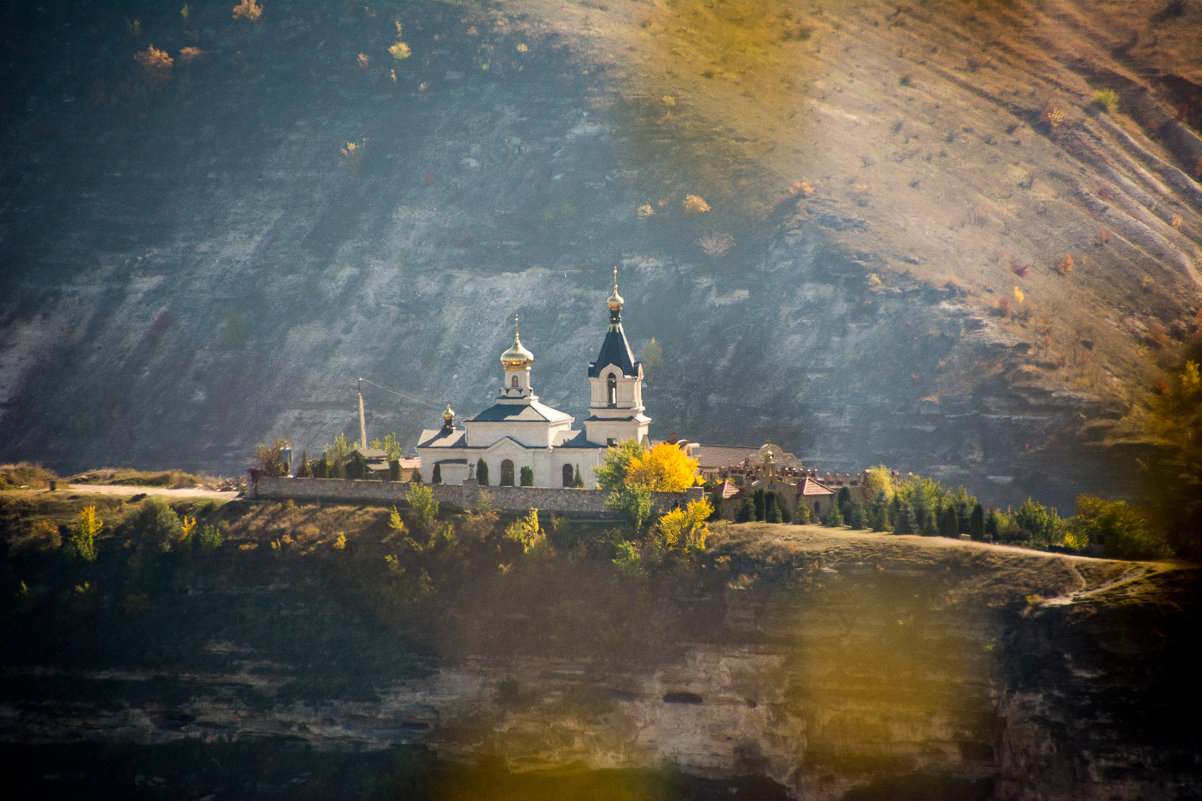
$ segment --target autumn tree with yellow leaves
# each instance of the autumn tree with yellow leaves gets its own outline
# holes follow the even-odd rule
[[[681,492],[696,483],[697,462],[674,443],[662,443],[649,449],[632,440],[626,440],[611,448],[595,473],[599,486],[611,493],[608,503],[609,508],[622,514],[630,526],[630,534],[643,542],[634,551],[632,546],[626,547],[626,561],[652,554],[661,560],[669,556],[684,556],[703,550],[709,530],[706,522],[714,510],[707,501],[690,502],[686,509],[674,509],[661,516],[644,538],[646,524],[652,517],[651,492]]]
[[[676,508],[663,515],[654,527],[652,543],[655,549],[666,555],[685,556],[704,551],[709,533],[708,521],[713,512],[713,508],[706,499],[690,502],[685,509]]]
[[[695,484],[698,461],[691,458],[676,444],[664,442],[631,459],[626,472],[626,483],[643,485],[653,492],[680,492]]]

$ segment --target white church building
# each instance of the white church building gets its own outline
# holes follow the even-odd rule
[[[437,464],[443,484],[456,484],[477,480],[476,469],[481,460],[487,465],[489,484],[519,485],[523,468],[531,469],[534,487],[572,487],[578,469],[585,488],[594,487],[594,468],[601,464],[609,446],[630,438],[648,446],[648,418],[642,402],[643,365],[635,361],[622,326],[623,299],[619,294],[615,267],[613,293],[608,300],[610,322],[597,359],[589,365],[587,373],[591,389],[589,412],[582,431],[572,427],[576,418],[540,402],[531,385],[532,353],[522,345],[515,323],[514,344],[500,356],[505,379],[493,405],[456,426],[455,413],[447,406],[441,428],[422,431],[416,448],[428,480]]]

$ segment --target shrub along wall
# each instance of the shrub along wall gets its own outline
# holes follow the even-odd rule
[[[460,510],[471,509],[480,505],[480,496],[487,493],[489,506],[505,512],[524,512],[533,506],[544,511],[582,519],[616,520],[622,517],[605,506],[610,493],[600,490],[542,487],[478,486],[472,482],[460,485],[440,484],[427,485],[442,508]],[[389,505],[403,505],[410,486],[408,482],[360,480],[274,477],[252,473],[250,496],[255,499],[310,501]],[[662,492],[652,493],[652,509],[659,514],[703,497],[703,488],[694,487],[683,492],[675,493]]]

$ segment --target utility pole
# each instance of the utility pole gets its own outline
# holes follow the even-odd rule
[[[360,446],[366,450],[367,447],[364,404],[362,392],[362,386],[363,378],[359,378],[357,383],[358,401],[359,416],[360,436]]]

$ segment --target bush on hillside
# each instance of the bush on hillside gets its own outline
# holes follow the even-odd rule
[[[122,530],[133,538],[153,545],[163,552],[167,552],[177,547],[184,539],[184,529],[180,518],[164,500],[150,496],[144,501],[137,511],[122,523]]]

